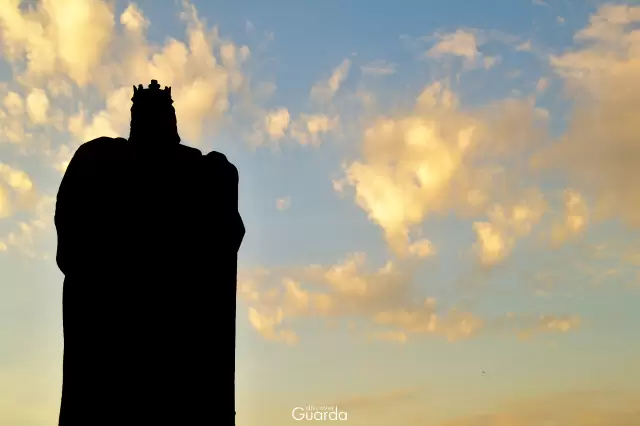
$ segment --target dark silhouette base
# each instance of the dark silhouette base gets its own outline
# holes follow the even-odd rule
[[[223,155],[214,151],[204,156],[198,149],[180,145],[173,122],[156,109],[146,107],[136,111],[135,96],[132,111],[132,136],[128,139],[100,137],[80,146],[69,165],[59,189],[55,217],[58,239],[57,264],[65,276],[63,294],[64,359],[60,426],[126,425],[235,425],[234,385],[237,253],[245,232],[238,210],[238,171]],[[148,131],[134,130],[134,123],[143,123]]]

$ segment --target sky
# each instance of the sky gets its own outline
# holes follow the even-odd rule
[[[278,426],[296,423],[291,411],[297,407],[337,407],[354,426],[623,426],[640,424],[640,339],[635,325],[640,322],[640,196],[633,183],[640,180],[640,4],[632,2],[538,0],[434,1],[187,1],[0,0],[0,426],[42,426],[56,424],[61,390],[62,333],[61,294],[63,277],[55,263],[54,197],[68,161],[80,144],[99,136],[128,136],[131,86],[156,80],[172,88],[182,142],[205,151],[220,150],[240,169],[240,209],[247,231],[239,253],[236,388],[238,426]],[[215,346],[217,329],[213,323],[209,338]],[[231,301],[211,300],[213,310]]]

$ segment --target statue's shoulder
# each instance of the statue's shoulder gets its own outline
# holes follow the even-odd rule
[[[190,146],[179,144],[178,147],[178,151],[180,156],[189,160],[195,159],[196,160],[202,158],[202,152],[198,149]]]
[[[84,143],[79,146],[74,155],[74,158],[90,161],[121,153],[126,146],[127,140],[123,138],[99,137]]]
[[[229,161],[227,157],[223,153],[216,151],[212,151],[202,156],[205,164],[205,168],[209,169],[214,170],[219,173],[222,172],[225,176],[229,178],[237,181],[239,178],[239,174],[237,169],[234,164]]]

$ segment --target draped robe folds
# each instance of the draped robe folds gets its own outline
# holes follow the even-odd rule
[[[57,263],[65,276],[63,291],[63,327],[64,333],[63,386],[59,426],[172,424],[233,424],[237,253],[244,234],[244,227],[238,211],[238,171],[222,154],[214,152],[204,155],[197,149],[177,144],[149,148],[121,138],[99,138],[81,145],[68,166],[57,196],[55,222],[58,235]]]

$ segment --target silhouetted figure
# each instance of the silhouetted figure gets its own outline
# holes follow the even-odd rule
[[[101,137],[85,143],[79,147],[68,166],[57,195],[55,222],[58,236],[57,263],[64,275],[63,302],[64,349],[62,397],[59,426],[130,425],[234,425],[235,328],[237,253],[245,232],[238,210],[238,172],[222,153],[214,152],[204,155],[197,149],[180,144],[170,88],[161,89],[156,80],[147,89],[134,87],[129,139]]]

